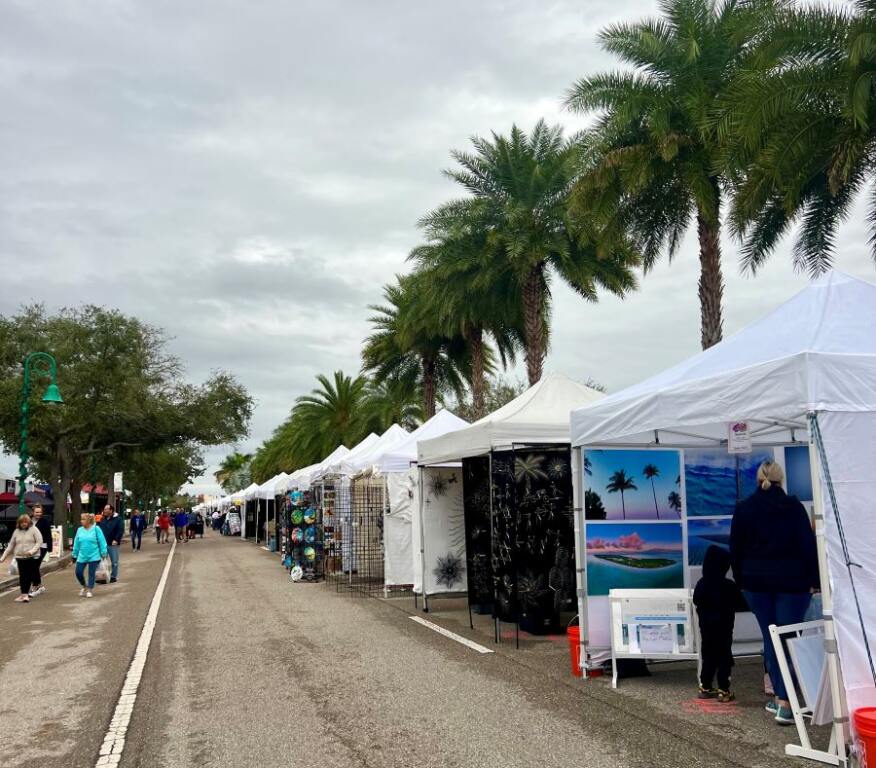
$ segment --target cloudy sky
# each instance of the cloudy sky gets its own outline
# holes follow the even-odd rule
[[[223,0],[52,0],[4,0],[0,5],[0,259],[3,278],[0,313],[13,313],[20,304],[39,299],[53,308],[91,302],[110,305],[166,328],[193,381],[218,368],[234,371],[259,402],[246,448],[254,448],[285,417],[295,397],[310,389],[318,372],[356,371],[370,303],[379,300],[381,285],[404,267],[406,254],[418,242],[417,218],[457,192],[441,174],[451,148],[465,148],[470,135],[508,130],[514,121],[528,129],[540,116],[574,129],[583,123],[561,109],[563,94],[578,76],[614,65],[595,43],[596,31],[606,24],[656,12],[653,0],[602,2],[463,2]],[[642,291],[624,301],[606,298],[597,305],[584,303],[562,287],[555,291],[554,333],[548,367],[579,378],[594,377],[613,391],[698,351],[697,252],[691,237],[674,264],[662,264],[642,281]],[[806,283],[790,269],[786,248],[755,279],[739,276],[734,242],[723,244],[727,279],[725,328],[730,333],[784,300]],[[841,232],[838,267],[858,275],[874,277],[860,211]],[[227,450],[222,447],[207,454],[213,465]],[[7,458],[0,466],[12,475],[15,463]],[[212,477],[197,485],[209,491]]]

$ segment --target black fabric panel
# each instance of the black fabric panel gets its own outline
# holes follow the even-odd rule
[[[474,611],[481,613],[491,613],[493,604],[493,582],[491,562],[490,491],[489,457],[477,457],[463,460],[463,497],[465,528],[466,560],[469,601]]]

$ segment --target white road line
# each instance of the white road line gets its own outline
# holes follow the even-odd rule
[[[419,624],[428,628],[465,646],[482,654],[494,653],[494,651],[462,636],[448,630],[438,625],[417,616],[409,616],[409,618]]]
[[[136,699],[139,683],[141,679],[176,546],[176,540],[172,545],[148,612],[141,634],[110,724],[94,768],[103,768],[107,766],[117,766],[121,760],[128,726]]]

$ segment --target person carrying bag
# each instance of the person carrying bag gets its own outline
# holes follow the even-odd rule
[[[79,595],[88,598],[94,597],[92,592],[96,578],[99,565],[108,557],[108,548],[106,539],[99,526],[95,526],[95,516],[91,514],[82,514],[81,519],[81,527],[77,530],[74,540],[72,558],[76,564],[75,575],[81,586]],[[109,570],[105,564],[104,570]]]

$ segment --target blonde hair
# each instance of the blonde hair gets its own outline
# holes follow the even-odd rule
[[[781,466],[774,461],[768,460],[759,465],[757,476],[757,480],[759,487],[763,490],[769,490],[772,485],[781,485],[784,481],[784,472]]]
[[[86,528],[87,527],[94,525],[95,521],[95,515],[90,513],[83,513],[80,518]]]
[[[27,520],[28,524],[32,523],[31,517],[26,513],[20,515],[17,519],[16,528],[20,528],[23,521]]]

